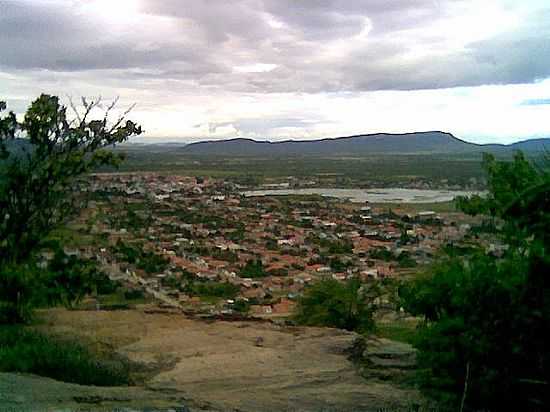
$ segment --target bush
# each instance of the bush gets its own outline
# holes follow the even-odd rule
[[[247,314],[250,310],[250,308],[251,304],[243,299],[239,299],[234,303],[233,308],[235,311],[243,314]]]
[[[257,278],[266,277],[267,275],[265,272],[263,264],[261,260],[257,259],[258,260],[249,260],[246,264],[241,270],[240,277],[245,278]]]
[[[145,293],[140,289],[129,289],[125,291],[124,292],[124,298],[127,300],[140,300],[145,299]]]
[[[409,252],[405,251],[404,251],[397,256],[397,261],[400,267],[405,268],[412,268],[417,266],[417,263],[415,259],[411,256]]]
[[[354,278],[343,283],[330,279],[320,281],[307,289],[299,301],[295,317],[296,323],[312,326],[328,326],[353,331],[363,332],[374,329],[373,313],[375,308],[373,302],[378,293],[375,289],[366,289],[366,285],[361,284],[359,279]]]
[[[413,315],[422,316],[425,320],[414,343],[418,350],[421,390],[449,404],[455,410],[488,410],[492,411],[509,410],[535,411],[550,410],[550,361],[548,331],[550,327],[550,238],[548,228],[550,224],[550,173],[531,163],[519,152],[511,162],[498,161],[492,156],[484,156],[484,166],[488,175],[488,193],[485,197],[462,198],[457,201],[458,208],[469,214],[487,214],[485,218],[498,222],[494,237],[508,247],[498,254],[488,254],[481,245],[477,250],[447,248],[448,256],[441,259],[431,276],[415,280],[400,289],[403,307]]]
[[[7,372],[28,373],[51,378],[61,381],[84,385],[107,386],[121,386],[130,384],[128,364],[124,361],[111,359],[98,359],[82,346],[74,342],[58,340],[31,330],[25,329],[19,326],[0,327],[0,371]]]
[[[550,403],[550,398],[545,390],[550,380],[547,331],[550,327],[550,312],[548,278],[550,261],[546,255],[532,247],[528,256],[514,252],[500,260],[481,254],[471,256],[467,262],[460,258],[452,258],[448,261],[440,263],[432,277],[416,281],[400,290],[405,308],[414,315],[423,315],[426,319],[414,343],[419,351],[420,381],[421,387],[427,394],[457,406],[467,385],[467,405],[474,410],[534,410],[529,407],[541,402]]]
[[[122,286],[120,282],[111,280],[107,274],[103,273],[99,273],[97,277],[96,288],[97,294],[102,295],[107,295],[112,294],[116,292],[118,288]]]
[[[185,289],[186,292],[196,296],[207,297],[216,297],[228,299],[234,298],[239,292],[240,288],[236,285],[231,284],[226,282],[222,283],[214,282],[192,282],[187,285]]]
[[[41,282],[33,282],[39,275],[36,271],[36,267],[32,266],[25,267],[25,266],[6,265],[0,268],[0,324],[20,323],[30,320],[33,308],[37,306],[39,302],[37,300],[41,294],[39,291]]]

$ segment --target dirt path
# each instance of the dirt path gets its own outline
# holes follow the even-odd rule
[[[99,344],[112,347],[132,360],[149,366],[151,370],[157,368],[160,372],[146,382],[145,387],[149,391],[163,396],[167,394],[193,400],[202,405],[210,405],[213,409],[249,411],[353,411],[371,411],[387,408],[394,410],[406,410],[417,397],[416,393],[382,381],[366,381],[358,375],[354,366],[343,353],[355,338],[354,334],[331,329],[313,328],[287,328],[268,323],[248,322],[206,322],[189,319],[179,314],[147,313],[143,310],[107,312],[69,312],[56,309],[45,314],[46,323],[41,327],[68,336],[73,335],[85,337]]]

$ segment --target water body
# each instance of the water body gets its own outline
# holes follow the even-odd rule
[[[356,203],[363,203],[367,201],[374,203],[435,203],[452,201],[456,196],[470,196],[476,194],[482,194],[482,192],[451,190],[428,190],[414,189],[392,188],[370,189],[346,189],[324,188],[309,188],[305,189],[285,189],[248,191],[242,192],[246,197],[263,196],[304,195],[320,195],[326,197],[331,197],[341,199],[346,199]]]

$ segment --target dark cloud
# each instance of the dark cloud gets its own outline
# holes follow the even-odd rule
[[[322,0],[297,2],[293,0],[208,0],[183,2],[179,0],[140,0],[142,20],[123,30],[99,17],[79,12],[78,2],[16,0],[0,0],[0,69],[9,70],[43,69],[58,72],[131,69],[124,80],[139,88],[139,81],[156,79],[240,92],[318,92],[427,89],[490,84],[527,83],[550,76],[550,14],[538,12],[513,31],[505,32],[485,40],[446,50],[445,32],[430,30],[432,24],[454,17],[458,6],[472,4],[465,0]],[[258,63],[275,65],[272,71],[249,72],[237,69]],[[433,51],[419,54],[414,51],[418,47]]]

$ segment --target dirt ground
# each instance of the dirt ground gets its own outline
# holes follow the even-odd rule
[[[41,314],[43,330],[68,336],[74,336],[101,347],[112,349],[143,365],[144,369],[151,372],[141,387],[126,389],[130,395],[131,391],[142,390],[142,406],[153,406],[169,399],[190,400],[187,404],[199,409],[229,411],[347,411],[408,410],[418,398],[417,392],[380,380],[366,380],[359,375],[355,366],[348,360],[345,352],[356,337],[353,333],[323,328],[298,328],[258,322],[208,322],[190,319],[179,313],[152,313],[142,308],[128,311],[77,311],[53,310]]]

